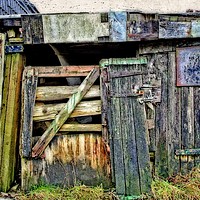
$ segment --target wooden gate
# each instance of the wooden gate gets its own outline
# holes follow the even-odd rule
[[[147,72],[147,60],[144,56],[140,58],[126,59],[110,59],[101,61],[101,72],[102,96],[103,102],[102,117],[102,121],[104,125],[104,133],[109,139],[111,150],[112,178],[116,185],[116,191],[118,195],[136,196],[150,191],[151,180],[150,159],[148,143],[149,145],[148,131],[154,122],[154,119],[150,119],[146,120],[145,111],[145,105],[149,105],[149,107],[153,107],[154,104],[160,101],[160,79],[156,80],[155,78],[148,81],[151,78]]]
[[[30,186],[41,183],[52,184],[67,186],[79,184],[94,185],[99,185],[101,182],[105,187],[109,187],[110,181],[110,167],[109,154],[107,150],[101,134],[101,122],[94,119],[92,124],[80,124],[73,118],[88,116],[98,117],[101,113],[101,105],[99,85],[97,80],[99,77],[99,66],[54,66],[52,67],[26,67],[23,74],[22,112],[21,143],[22,177],[22,188],[26,190],[30,188]],[[66,86],[66,77],[78,77],[85,77],[80,86]],[[95,81],[96,85],[93,85]]]

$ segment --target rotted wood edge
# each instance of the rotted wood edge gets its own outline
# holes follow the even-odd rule
[[[33,110],[35,102],[36,92],[38,77],[37,70],[33,69],[27,69],[27,67],[24,71],[23,75],[22,92],[22,108],[21,135],[20,147],[21,151],[20,150],[21,156],[21,157],[28,158],[32,157],[31,156],[32,139],[33,121]]]

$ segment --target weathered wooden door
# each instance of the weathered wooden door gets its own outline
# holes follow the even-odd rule
[[[101,60],[101,73],[102,95],[103,102],[102,113],[105,137],[109,138],[109,142],[111,149],[112,179],[116,186],[116,191],[118,195],[137,196],[143,193],[149,192],[151,183],[150,160],[148,145],[148,138],[146,130],[144,95],[144,91],[140,88],[145,87],[143,79],[146,77],[145,73],[147,66],[147,59],[140,57],[142,58],[128,59],[117,59]],[[108,134],[106,127],[108,123]]]

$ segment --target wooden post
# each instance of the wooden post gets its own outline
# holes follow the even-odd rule
[[[32,157],[37,157],[41,155],[45,149],[46,147],[58,131],[69,117],[75,108],[82,99],[85,94],[86,94],[98,77],[99,75],[99,69],[93,69],[85,79],[79,87],[77,93],[73,94],[72,96],[63,108],[56,117],[55,119],[41,137],[35,145],[32,150]]]
[[[1,150],[0,177],[0,190],[7,191],[10,187],[14,179],[16,167],[16,162],[17,158],[16,151],[19,128],[20,98],[21,82],[21,78],[23,67],[23,56],[18,53],[17,54],[7,55],[6,67],[5,74],[5,79],[3,93],[3,103],[4,107],[3,107],[1,115],[0,132],[2,141]]]
[[[3,89],[4,73],[4,56],[5,36],[4,34],[0,34],[0,50],[1,48],[0,55],[0,113],[1,115],[2,101],[2,95]]]

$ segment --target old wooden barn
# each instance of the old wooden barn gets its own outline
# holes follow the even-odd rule
[[[105,13],[84,13],[42,14],[22,15],[18,17],[1,18],[1,55],[0,88],[1,105],[0,136],[0,165],[1,173],[0,180],[1,190],[7,191],[20,171],[21,187],[27,191],[31,186],[43,183],[69,186],[78,184],[95,185],[102,185],[106,188],[115,187],[118,195],[129,196],[139,196],[150,191],[151,180],[154,175],[163,177],[167,177],[179,173],[186,173],[200,163],[200,40],[200,14],[196,12],[177,14],[149,14],[133,12],[109,12]]]

